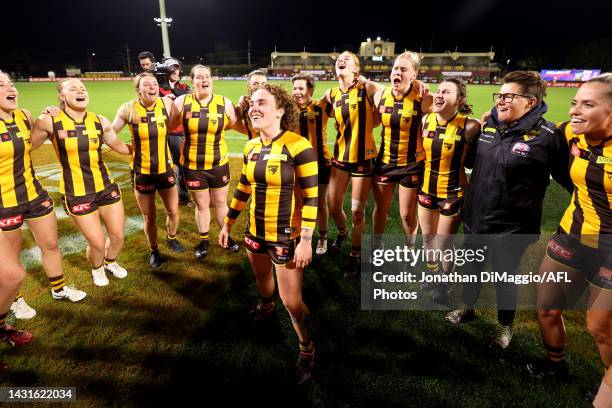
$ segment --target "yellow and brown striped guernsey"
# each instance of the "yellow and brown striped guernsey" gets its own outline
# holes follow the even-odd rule
[[[52,142],[62,168],[62,175],[60,183],[60,193],[75,196],[81,196],[96,193],[112,186],[114,182],[102,157],[102,145],[103,127],[99,118],[95,113],[87,112],[83,121],[77,121],[70,117],[63,109],[53,120],[53,131]]]
[[[227,153],[227,146],[224,138],[224,134],[229,122],[225,109],[225,97],[213,94],[207,105],[201,105],[194,94],[190,94],[185,97],[183,110],[181,118],[185,131],[186,137],[181,153],[180,164],[192,170],[209,170],[217,166],[223,165],[228,162]]]
[[[381,139],[381,147],[378,158],[383,164],[401,167],[420,162],[424,159],[422,140],[419,133],[422,115],[421,106],[421,98],[416,90],[411,87],[410,91],[401,99],[395,98],[390,88],[385,89],[378,106],[381,117],[382,126]]]
[[[327,141],[326,128],[328,119],[331,112],[331,106],[325,101],[312,100],[306,107],[300,108],[299,125],[299,134],[309,140],[316,154],[317,158],[318,166],[322,167],[330,164],[331,154],[327,145]]]
[[[466,143],[465,136],[465,128],[468,116],[464,114],[457,114],[445,125],[438,124],[436,113],[429,113],[426,117],[422,135],[425,154],[425,166],[422,192],[444,199],[462,197],[464,192],[460,183],[461,166]]]
[[[373,133],[374,115],[372,105],[367,95],[365,83],[360,82],[343,92],[337,87],[331,89],[330,98],[333,114],[338,126],[338,133],[334,149],[334,158],[339,161],[347,163],[358,163],[376,157],[376,147]]]
[[[12,120],[0,120],[0,208],[7,208],[14,207],[28,203],[38,197],[44,190],[35,176],[30,156],[31,146],[31,126],[24,112],[18,109],[14,111]]]
[[[318,169],[314,151],[308,142],[300,135],[287,131],[277,136],[268,144],[263,144],[260,138],[251,139],[245,146],[242,173],[226,218],[226,222],[233,223],[245,206],[249,198],[253,195],[250,206],[248,231],[251,235],[269,242],[282,242],[299,237],[301,227],[314,229],[317,217]]]
[[[167,137],[169,121],[169,117],[162,98],[158,98],[155,104],[149,108],[144,107],[140,102],[136,100],[131,102],[131,109],[135,114],[133,119],[131,119],[130,129],[132,137],[132,143],[133,147],[131,168],[135,172],[141,174],[161,174],[167,172],[172,166],[171,156],[167,142]]]
[[[612,135],[597,145],[590,145],[584,135],[576,135],[572,133],[568,121],[560,126],[566,137],[570,150],[570,176],[574,185],[574,192],[569,206],[566,210],[560,224],[561,228],[568,234],[580,235],[582,244],[599,249],[602,239],[607,239],[608,245],[612,231]]]

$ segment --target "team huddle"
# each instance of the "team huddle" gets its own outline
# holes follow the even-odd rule
[[[113,121],[88,111],[89,95],[79,79],[64,79],[57,84],[59,107],[48,107],[37,119],[17,105],[18,94],[9,77],[0,72],[0,234],[3,285],[0,289],[0,340],[15,344],[31,343],[33,335],[5,324],[9,308],[20,318],[32,318],[35,313],[18,291],[25,273],[19,263],[21,244],[20,228],[25,220],[41,250],[42,266],[48,276],[53,299],[77,302],[86,297],[85,292],[64,284],[53,201],[36,178],[29,152],[50,140],[61,168],[60,192],[64,209],[87,241],[86,254],[95,286],[109,285],[108,275],[124,279],[129,273],[116,262],[123,246],[125,217],[120,190],[102,157],[102,143],[121,154],[130,155],[132,188],[144,219],[144,231],[151,250],[149,264],[154,270],[162,264],[155,221],[155,197],[158,192],[166,212],[166,245],[173,252],[186,251],[177,238],[179,227],[179,181],[183,182],[194,203],[199,240],[194,253],[196,260],[209,254],[211,205],[219,228],[218,245],[233,253],[240,251],[238,241],[231,238],[233,224],[245,208],[249,207],[244,243],[254,274],[260,301],[251,311],[252,320],[259,321],[274,313],[276,285],[300,342],[295,380],[300,384],[310,380],[315,362],[309,310],[302,298],[303,271],[312,259],[313,245],[316,255],[341,252],[350,236],[349,262],[343,275],[349,280],[360,275],[362,236],[366,230],[366,204],[372,191],[375,205],[371,217],[375,238],[383,235],[398,183],[399,209],[406,247],[414,247],[420,226],[425,249],[451,249],[453,236],[463,221],[467,247],[483,245],[479,235],[497,237],[486,242],[490,249],[488,262],[514,273],[530,242],[510,245],[513,234],[539,234],[544,196],[551,177],[572,194],[571,202],[549,244],[541,271],[568,270],[589,285],[591,298],[586,323],[597,344],[606,369],[612,364],[612,238],[612,74],[604,74],[581,85],[573,99],[569,122],[557,125],[544,120],[546,84],[535,72],[516,71],[505,75],[491,111],[478,120],[473,118],[464,81],[446,77],[432,94],[417,77],[420,56],[408,51],[396,57],[388,88],[361,77],[358,57],[345,50],[336,61],[337,86],[327,90],[321,100],[313,99],[315,80],[301,73],[292,78],[292,92],[268,83],[262,70],[248,75],[248,93],[236,103],[213,92],[213,77],[209,67],[196,64],[190,74],[194,92],[162,97],[156,76],[145,71],[134,79],[136,98],[121,105]],[[568,372],[564,357],[566,338],[562,312],[567,293],[552,284],[538,287],[538,319],[548,357],[525,367],[535,377],[562,377]],[[510,345],[517,299],[516,286],[497,284],[498,322],[490,344],[503,350]],[[241,175],[228,207],[230,171],[225,133],[229,128],[245,134]],[[461,295],[463,307],[446,314],[446,321],[457,325],[474,319],[480,284],[466,284]],[[596,407],[612,405],[612,374],[609,369],[591,396]],[[442,283],[422,284],[438,304],[448,303],[450,285]],[[447,274],[455,271],[452,261],[427,258],[428,274]],[[169,149],[169,136],[177,129],[185,133],[178,161]],[[336,123],[337,135],[333,151],[328,150],[326,128],[330,118]],[[330,215],[339,231],[328,249],[327,224]],[[343,207],[350,183],[351,229]],[[131,132],[131,144],[126,144],[116,136],[126,125]],[[473,264],[462,273],[477,274],[482,265]],[[381,126],[381,144],[377,146],[373,129]],[[319,230],[316,244],[312,243],[314,230]],[[469,179],[464,168],[473,169]]]

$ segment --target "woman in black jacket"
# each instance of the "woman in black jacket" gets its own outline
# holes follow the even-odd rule
[[[548,107],[544,101],[546,85],[537,72],[517,71],[504,76],[500,92],[494,94],[495,105],[482,127],[482,132],[476,143],[470,186],[466,195],[464,215],[465,247],[475,249],[486,247],[486,258],[491,261],[491,270],[515,274],[523,254],[529,245],[534,242],[540,232],[543,199],[551,176],[570,192],[572,185],[568,172],[568,149],[562,133],[550,122],[542,118]],[[517,284],[506,282],[496,282],[496,292],[499,323],[492,339],[492,344],[503,349],[508,347],[511,339],[517,296]],[[464,273],[475,277],[476,282],[464,285],[462,296],[463,308],[451,312],[445,317],[450,323],[459,324],[471,320],[475,317],[474,307],[481,288],[480,272],[485,270],[483,262],[467,264]],[[533,234],[531,240],[516,234]]]

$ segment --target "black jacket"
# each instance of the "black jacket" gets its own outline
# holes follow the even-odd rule
[[[465,197],[464,228],[465,233],[490,234],[539,234],[542,214],[542,204],[551,174],[558,183],[571,192],[573,187],[568,170],[569,159],[567,143],[561,131],[552,123],[544,119],[543,115],[547,110],[547,104],[543,103],[528,113],[517,122],[508,128],[498,120],[496,108],[492,109],[491,115],[484,125],[480,135],[472,150],[473,169],[470,179],[470,185]]]

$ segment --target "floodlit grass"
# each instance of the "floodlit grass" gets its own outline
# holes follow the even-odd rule
[[[288,317],[277,300],[278,316],[256,328],[247,323],[246,312],[257,300],[254,281],[244,251],[232,256],[214,244],[204,262],[195,262],[192,249],[198,238],[191,208],[181,207],[180,241],[189,249],[185,254],[170,254],[163,244],[164,208],[158,203],[159,238],[165,262],[161,269],[152,273],[148,267],[148,251],[144,234],[138,227],[140,214],[128,185],[127,157],[108,152],[105,157],[122,188],[127,217],[130,221],[124,250],[118,260],[130,271],[125,281],[112,278],[108,288],[94,287],[83,251],[72,251],[67,241],[63,244],[66,279],[90,294],[81,304],[52,301],[42,268],[33,264],[23,288],[24,296],[39,314],[31,321],[20,321],[18,326],[35,332],[35,343],[18,349],[0,349],[11,369],[2,376],[1,386],[77,386],[78,406],[126,406],[177,405],[191,397],[204,406],[232,405],[247,398],[254,402],[291,406],[576,406],[582,404],[583,391],[602,374],[602,365],[592,339],[585,329],[584,313],[569,313],[566,321],[569,336],[568,359],[573,378],[566,383],[533,381],[519,370],[528,359],[544,353],[534,312],[518,312],[513,343],[506,353],[495,353],[486,346],[495,322],[495,311],[480,312],[481,319],[458,329],[444,323],[442,311],[360,311],[360,283],[342,278],[342,267],[348,263],[347,255],[316,257],[305,274],[304,297],[311,310],[318,353],[318,376],[312,384],[300,390],[290,382],[298,345]],[[91,110],[112,118],[117,107],[134,94],[128,82],[87,83],[91,96]],[[18,84],[21,106],[36,112],[55,101],[53,84]],[[543,231],[553,232],[570,197],[553,182],[545,201]],[[44,182],[58,205],[56,158],[47,144],[33,154],[37,169],[44,170]],[[550,120],[564,120],[573,91],[562,89],[549,90]],[[478,115],[491,105],[490,94],[497,88],[480,86],[468,90]],[[216,82],[217,92],[237,101],[244,88],[244,82]],[[390,211],[389,233],[401,232],[396,199]],[[68,218],[59,220],[60,239],[78,234]],[[228,131],[231,152],[238,153],[246,137]],[[233,192],[240,169],[240,159],[230,158]],[[244,229],[246,217],[241,216],[233,230],[237,238]],[[29,231],[24,231],[24,249],[34,245]],[[211,240],[216,241],[218,226],[211,226]],[[333,84],[319,84],[318,94]],[[330,225],[330,237],[336,236],[336,228]]]

